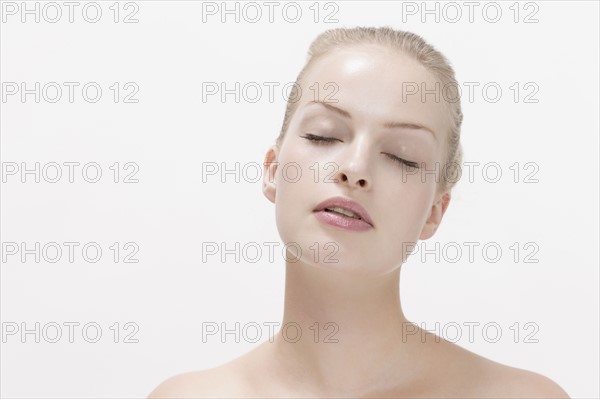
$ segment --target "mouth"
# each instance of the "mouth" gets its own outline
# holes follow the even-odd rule
[[[368,213],[359,203],[340,196],[327,199],[316,206],[313,212],[320,214],[320,219],[324,221],[339,225],[342,227],[353,227],[358,228],[361,230],[372,228],[374,227],[371,217]]]

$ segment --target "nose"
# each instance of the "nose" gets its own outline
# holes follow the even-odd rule
[[[340,182],[354,187],[370,188],[372,181],[368,166],[368,147],[367,142],[356,142],[354,146],[350,146],[344,154],[338,165],[338,169],[336,175],[336,182]]]
[[[354,179],[354,177],[348,177],[348,173],[340,172],[338,178],[343,182],[351,182],[348,184],[353,185],[353,181],[357,181],[356,182],[355,184],[361,187],[366,187],[368,183],[367,182],[364,178],[361,178],[357,180]]]

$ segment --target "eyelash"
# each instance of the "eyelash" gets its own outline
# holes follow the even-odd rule
[[[318,145],[322,145],[326,143],[337,141],[341,141],[337,139],[324,137],[311,134],[308,134],[302,137],[309,140],[313,142]]]
[[[316,145],[325,145],[337,141],[342,141],[337,139],[324,137],[311,134],[306,134],[308,135],[302,137],[312,142]],[[418,163],[410,161],[405,160],[392,154],[384,153],[386,155],[391,159],[403,165],[418,168]]]

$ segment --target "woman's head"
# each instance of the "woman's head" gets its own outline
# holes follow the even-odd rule
[[[453,72],[443,57],[416,35],[384,28],[354,28],[328,31],[319,36],[310,47],[309,60],[297,78],[297,91],[291,93],[282,130],[276,144],[269,149],[265,161],[264,193],[276,206],[277,226],[283,241],[293,246],[303,262],[360,274],[385,275],[400,266],[406,259],[414,243],[420,239],[428,239],[434,234],[449,203],[452,181],[444,180],[444,165],[449,162],[460,163],[459,133],[462,116],[459,101],[449,102],[445,98],[456,99],[455,85],[441,94],[444,84],[455,82]],[[324,223],[312,212],[321,201],[339,196],[358,202],[368,212],[372,220],[372,227],[364,231],[351,231]],[[421,90],[427,90],[429,95],[421,96]],[[328,140],[315,141],[315,135]]]
[[[280,133],[275,142],[279,147],[282,143],[290,121],[298,105],[300,96],[297,90],[311,66],[326,54],[342,48],[360,45],[379,45],[390,51],[402,52],[418,62],[435,76],[441,85],[436,91],[441,101],[447,99],[449,121],[446,136],[446,153],[441,165],[461,165],[462,159],[462,147],[460,143],[460,131],[463,117],[454,70],[444,56],[419,36],[411,32],[395,30],[387,27],[376,28],[366,27],[340,28],[326,31],[319,35],[310,45],[307,62],[299,74],[289,96]],[[446,173],[440,174],[438,191],[451,190],[458,180],[449,169]],[[407,96],[434,96],[410,83],[416,82],[409,82],[405,87]],[[310,95],[314,95],[314,90],[304,87],[302,93],[308,89]],[[328,93],[333,93],[335,85],[330,85]],[[427,86],[427,90],[433,89]]]

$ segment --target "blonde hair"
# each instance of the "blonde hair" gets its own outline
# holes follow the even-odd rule
[[[447,135],[447,143],[448,151],[440,169],[441,178],[438,184],[438,192],[446,190],[450,191],[459,179],[463,153],[460,141],[460,132],[463,116],[461,108],[459,91],[453,68],[445,57],[421,37],[411,32],[395,30],[388,27],[358,27],[354,28],[339,28],[327,30],[319,35],[311,44],[308,51],[307,62],[299,74],[292,88],[288,99],[281,132],[275,142],[279,147],[283,140],[291,118],[297,107],[297,88],[310,67],[322,56],[342,46],[346,46],[366,44],[379,44],[402,52],[412,57],[432,73],[440,82],[444,88],[450,87],[454,101],[447,101],[450,117],[450,129]],[[457,177],[452,175],[446,168],[458,168],[459,173]]]

